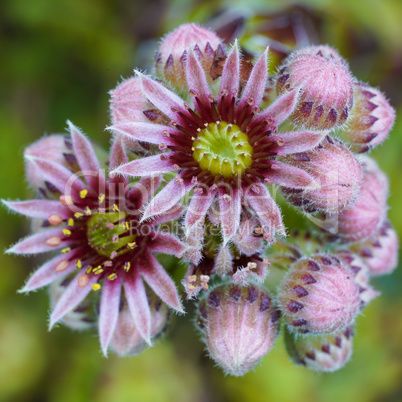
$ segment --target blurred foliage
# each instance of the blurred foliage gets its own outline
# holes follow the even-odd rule
[[[144,68],[151,63],[159,36],[183,22],[194,21],[216,26],[229,15],[247,17],[246,25],[238,27],[237,33],[247,33],[242,42],[250,51],[267,43],[267,34],[276,40],[283,38],[288,47],[297,44],[286,28],[300,23],[320,41],[336,47],[349,59],[353,73],[359,78],[383,89],[401,116],[402,108],[402,2],[397,0],[311,0],[297,3],[284,0],[186,1],[104,0],[3,0],[0,4],[0,44],[2,59],[0,66],[0,122],[1,198],[23,199],[31,196],[24,183],[22,154],[23,148],[46,132],[63,132],[68,117],[104,147],[109,145],[109,136],[103,129],[108,123],[108,91],[123,77],[128,77],[135,66]],[[394,275],[374,281],[384,295],[372,303],[358,319],[354,358],[345,369],[331,375],[318,375],[290,363],[281,340],[257,369],[242,378],[225,377],[204,355],[203,347],[187,319],[178,316],[169,337],[138,357],[128,359],[102,358],[96,337],[90,333],[75,333],[63,327],[47,332],[48,299],[46,291],[41,291],[27,297],[16,293],[28,275],[41,261],[0,255],[1,274],[0,293],[0,401],[142,401],[276,401],[402,401],[402,319],[401,268]],[[391,190],[389,217],[402,236],[402,214],[399,209],[402,198],[402,120],[398,118],[390,139],[372,154],[390,176]],[[28,220],[6,213],[3,207],[0,211],[1,229],[0,246],[4,249],[29,231]],[[250,41],[250,34],[258,34],[258,40]]]

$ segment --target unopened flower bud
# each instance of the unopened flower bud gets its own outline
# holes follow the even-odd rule
[[[109,347],[120,357],[137,355],[149,346],[140,334],[136,327],[132,316],[127,305],[123,304],[120,310],[117,323]],[[166,304],[154,295],[152,295],[149,302],[151,311],[151,339],[154,340],[163,333],[166,328],[169,317],[169,310]]]
[[[339,259],[330,255],[318,255],[298,260],[290,269],[279,286],[278,297],[280,308],[289,327],[303,333],[311,332],[316,333],[330,333],[343,328],[352,324],[360,308],[359,287],[354,281],[352,271],[338,260]]]
[[[332,334],[302,336],[292,333],[287,329],[285,331],[285,341],[287,350],[293,361],[297,364],[303,365],[310,369],[320,372],[332,372],[343,368],[349,360],[352,354],[353,348],[353,329],[350,327],[337,331]]]
[[[291,114],[291,119],[297,126],[322,130],[330,129],[343,125],[347,120],[353,104],[353,78],[346,63],[335,50],[327,46],[312,46],[300,50],[293,53],[285,60],[280,68],[276,81],[276,90],[279,95],[296,88],[300,88],[300,96],[295,111]]]
[[[141,153],[149,150],[149,144],[141,143],[133,138],[125,134],[127,131],[126,123],[144,123],[167,124],[165,118],[158,109],[156,109],[148,100],[143,93],[140,79],[137,77],[131,77],[124,80],[114,89],[110,91],[110,110],[112,126],[110,128],[114,133],[118,134],[122,133],[124,145],[131,151]]]
[[[114,89],[110,91],[110,102],[111,120],[114,125],[121,123],[134,122],[150,122],[159,123],[162,119],[161,113],[151,104],[143,93],[140,79],[137,77],[131,77],[124,80]]]
[[[51,199],[53,194],[55,197],[59,195],[58,191],[51,183],[44,180],[44,176],[42,170],[30,159],[31,157],[44,159],[61,165],[73,171],[77,166],[77,162],[72,150],[72,143],[69,137],[59,134],[51,134],[53,135],[46,136],[37,141],[25,149],[24,154],[26,164],[25,166],[26,176],[33,189],[41,193],[42,196],[47,196]]]
[[[354,105],[353,112],[349,120],[347,129],[343,132],[343,136],[351,145],[353,152],[366,152],[384,141],[387,137],[395,121],[395,111],[384,96],[379,90],[361,82],[354,83]]]
[[[275,308],[270,294],[262,287],[252,284],[246,288],[233,284],[222,284],[211,291],[199,302],[197,324],[201,329],[210,355],[227,373],[237,376],[243,375],[255,366],[261,358],[269,352],[275,340],[278,330],[279,313]]]
[[[87,298],[77,306],[70,312],[65,315],[61,321],[64,325],[71,329],[81,331],[96,327],[95,317],[95,313],[92,302]],[[55,282],[51,284],[49,288],[50,300],[50,305],[52,309],[54,308],[61,297],[64,293],[68,284],[70,283],[70,279],[66,279],[64,280]]]
[[[314,184],[304,190],[285,189],[284,187],[283,192],[288,195],[289,201],[295,205],[302,208],[307,212],[313,212],[320,210],[332,213],[338,213],[352,204],[356,199],[360,190],[362,178],[362,169],[360,163],[350,151],[339,141],[327,137],[317,148],[307,152],[291,155],[286,158],[288,162],[310,173],[315,179]]]
[[[360,193],[355,203],[350,207],[341,212],[338,216],[338,235],[342,238],[348,241],[360,241],[374,234],[385,220],[387,208],[388,182],[387,176],[381,171],[373,160],[366,158],[363,164],[363,179]]]
[[[350,250],[346,249],[335,250],[334,255],[345,265],[349,267],[354,277],[354,281],[359,287],[359,296],[361,300],[361,308],[365,307],[369,302],[380,295],[380,292],[373,288],[370,283],[370,271],[367,265],[360,256],[354,253]]]
[[[370,275],[375,276],[383,275],[392,273],[398,264],[398,253],[399,245],[397,233],[391,225],[387,222],[385,222],[375,235],[366,241],[352,245],[352,250],[361,256],[363,260],[367,265],[370,271]]]
[[[223,54],[222,43],[218,36],[213,32],[207,29],[201,27],[193,23],[187,23],[180,26],[165,36],[161,43],[156,55],[156,74],[161,78],[168,82],[179,91],[185,91],[187,87],[187,83],[185,73],[185,68],[186,58],[189,51],[193,50],[198,58],[207,76],[210,77],[210,71],[216,49]]]

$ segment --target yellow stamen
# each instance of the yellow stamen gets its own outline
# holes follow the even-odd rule
[[[88,205],[86,208],[86,215],[91,215],[91,210]]]
[[[92,284],[92,287],[93,291],[97,291],[101,289],[101,285],[98,283],[94,283],[96,284]]]
[[[115,204],[113,205],[113,209],[115,212],[119,212],[120,211],[117,205],[118,204]]]
[[[115,279],[117,278],[117,274],[115,273],[111,274],[107,277],[110,281],[116,280]]]
[[[133,249],[136,243],[137,242],[131,242],[133,243],[128,243],[128,247],[131,249]]]
[[[92,271],[92,267],[90,266],[89,265],[87,269],[86,270],[87,275],[88,274]]]
[[[99,202],[102,203],[104,202],[105,196],[106,195],[102,194],[99,196]]]
[[[130,262],[126,262],[124,265],[124,270],[127,272],[130,270],[131,264]]]
[[[69,252],[70,250],[71,252],[71,248],[69,247],[65,247],[67,248],[64,248],[60,251],[64,254],[65,254]]]
[[[80,192],[80,197],[83,199],[87,196],[88,192],[88,190],[86,189],[82,190]]]
[[[71,217],[68,221],[68,226],[73,226],[74,225],[74,221]]]
[[[82,268],[82,263],[80,259],[76,261],[76,266],[78,269]]]
[[[79,218],[83,216],[83,214],[78,212],[77,212],[73,215],[77,218]]]
[[[67,229],[63,229],[62,231],[65,236],[70,236],[71,235],[71,231]]]

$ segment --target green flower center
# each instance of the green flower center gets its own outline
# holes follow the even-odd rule
[[[130,234],[130,225],[126,218],[127,214],[123,212],[115,212],[111,213],[97,213],[91,216],[87,222],[87,237],[89,245],[101,255],[110,258],[114,251],[118,255],[124,254],[135,246],[135,238],[138,236]]]
[[[249,143],[249,139],[247,134],[243,133],[237,125],[223,122],[217,123],[209,123],[208,126],[200,131],[197,138],[193,143],[193,157],[199,164],[201,170],[207,170],[214,176],[222,176],[225,178],[230,178],[237,175],[241,175],[252,163],[252,158],[253,148]]]

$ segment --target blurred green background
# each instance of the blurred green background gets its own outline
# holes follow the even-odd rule
[[[402,116],[402,0],[313,0],[300,2],[241,0],[229,2],[211,1],[77,0],[2,0],[0,4],[0,121],[1,199],[23,199],[31,196],[23,178],[23,148],[46,133],[64,132],[68,117],[93,139],[107,147],[110,139],[104,128],[108,123],[108,91],[123,77],[129,76],[135,66],[145,67],[152,60],[159,36],[188,20],[217,26],[226,19],[244,15],[250,19],[238,31],[251,48],[260,42],[247,39],[252,34],[268,35],[292,47],[294,30],[303,37],[303,28],[318,41],[335,46],[350,62],[352,71],[358,78],[381,88]],[[384,294],[368,307],[358,319],[353,360],[342,370],[331,375],[318,375],[291,363],[280,340],[258,368],[242,378],[225,377],[203,354],[203,347],[186,318],[177,318],[169,337],[138,357],[123,359],[102,357],[96,336],[92,333],[76,333],[62,326],[47,332],[48,296],[45,290],[26,296],[16,293],[30,273],[42,261],[0,254],[0,401],[114,401],[231,401],[271,401],[275,402],[300,401],[402,401],[402,268],[391,276],[375,280],[375,285]],[[398,118],[390,137],[373,155],[391,178],[390,219],[402,236],[402,119]],[[9,215],[2,207],[0,247],[5,249],[29,231],[29,221],[17,215]]]

